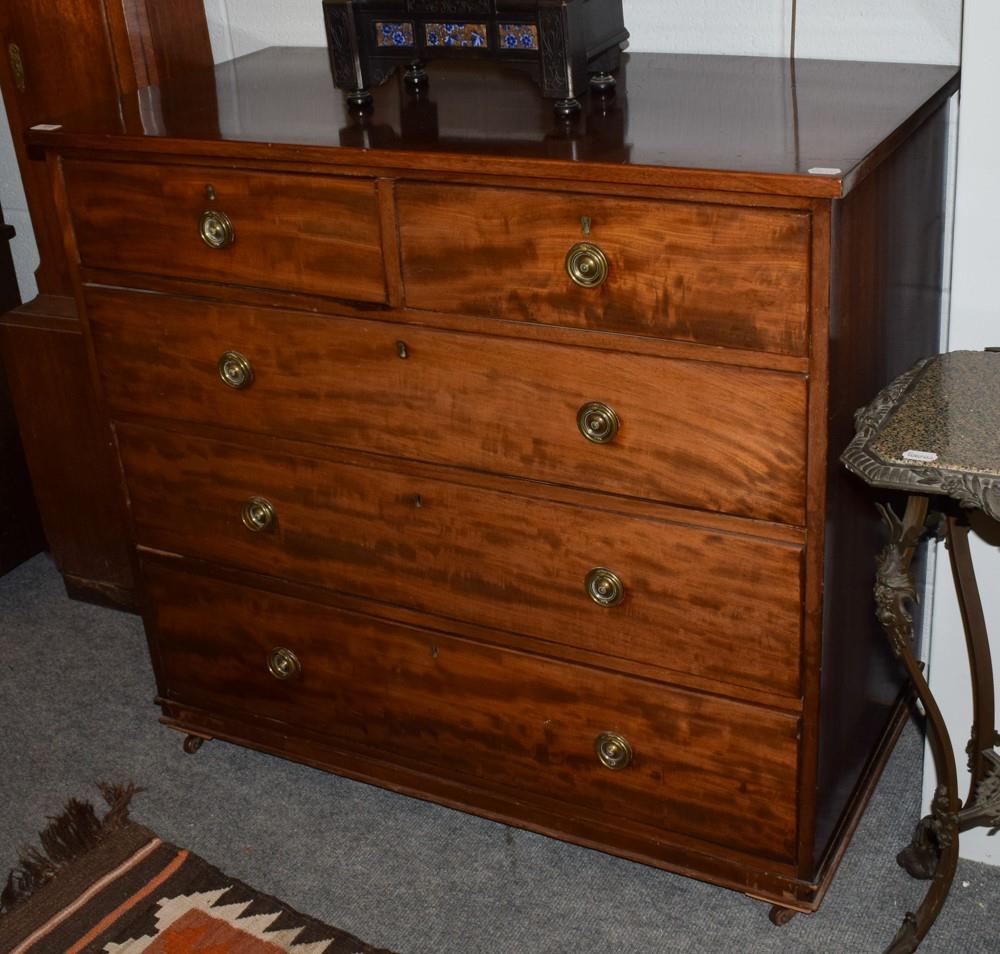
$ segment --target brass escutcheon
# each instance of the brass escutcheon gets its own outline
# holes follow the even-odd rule
[[[276,511],[272,504],[265,498],[258,496],[253,496],[242,505],[241,514],[242,520],[247,529],[253,532],[261,532],[271,528],[276,517]]]
[[[22,53],[18,44],[14,43],[10,43],[8,49],[10,63],[15,83],[16,89],[23,94],[26,90],[26,77]]]
[[[596,737],[595,744],[595,750],[601,764],[613,771],[619,771],[628,767],[633,757],[633,750],[631,744],[621,735],[609,732],[603,732]]]
[[[236,390],[246,389],[253,383],[254,375],[252,366],[247,358],[238,352],[232,351],[227,351],[219,359],[217,364],[219,376],[223,383]]]
[[[578,428],[583,436],[588,440],[594,443],[603,444],[611,442],[616,436],[620,428],[620,420],[614,409],[602,402],[588,402],[579,409],[577,417]]]
[[[235,240],[235,231],[232,221],[226,213],[213,210],[206,210],[202,215],[200,221],[200,235],[205,244],[214,249],[221,249],[231,246]]]
[[[594,288],[603,285],[608,279],[610,266],[607,257],[601,248],[591,242],[581,242],[573,246],[569,251],[566,258],[566,269],[571,279],[578,285],[585,288]]]
[[[625,598],[625,587],[620,578],[612,571],[604,567],[596,567],[587,574],[585,581],[586,590],[591,599],[598,605],[604,607],[617,607]]]
[[[301,674],[302,668],[300,661],[294,652],[284,647],[275,647],[268,655],[268,670],[277,680],[290,680],[296,678]]]

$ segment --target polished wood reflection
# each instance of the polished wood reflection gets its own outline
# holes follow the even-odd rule
[[[57,141],[72,133],[76,144],[126,135],[135,149],[167,149],[166,139],[191,140],[203,153],[315,159],[322,162],[482,171],[484,158],[506,159],[505,173],[531,172],[538,160],[565,163],[568,174],[598,180],[682,184],[796,194],[835,195],[915,128],[957,85],[958,67],[812,60],[790,61],[778,58],[664,54],[627,55],[616,96],[606,99],[589,96],[579,122],[559,123],[529,76],[490,64],[433,63],[428,93],[415,97],[396,79],[375,90],[371,114],[351,114],[332,80],[324,48],[271,48],[158,87],[144,89],[84,118],[67,112],[60,132],[33,135],[40,141]],[[810,174],[810,169],[837,169],[837,174]]]

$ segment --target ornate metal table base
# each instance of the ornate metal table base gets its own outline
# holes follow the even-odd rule
[[[949,553],[963,620],[971,672],[975,719],[968,748],[971,783],[965,803],[959,803],[956,765],[948,730],[913,650],[913,623],[910,607],[917,596],[910,567],[917,546],[928,531],[929,498],[923,495],[910,495],[902,521],[888,506],[879,508],[890,531],[890,540],[879,556],[875,593],[878,618],[888,637],[894,654],[901,660],[926,712],[929,742],[939,783],[930,814],[919,822],[911,843],[896,858],[910,875],[933,882],[917,912],[908,913],[885,954],[910,954],[915,951],[942,909],[956,871],[960,832],[978,827],[1000,828],[1000,758],[994,748],[1000,741],[995,726],[993,670],[985,622],[968,543],[969,526],[963,517],[935,515],[929,523],[943,534]]]

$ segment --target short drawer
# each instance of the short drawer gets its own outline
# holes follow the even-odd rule
[[[791,715],[381,621],[294,599],[149,565],[144,573],[150,607],[148,619],[163,697],[190,705],[304,728],[403,759],[448,777],[478,780],[530,799],[532,794],[605,812],[610,823],[623,817],[783,861],[795,856],[798,719]],[[597,758],[600,737],[618,736],[631,746],[631,760],[611,770]],[[604,757],[621,755],[623,748],[607,748]]]
[[[64,164],[69,206],[82,265],[95,268],[290,291],[368,302],[385,302],[386,291],[377,202],[373,180],[270,173],[219,168],[68,160]]]
[[[752,208],[690,202],[626,199],[580,194],[403,182],[397,192],[406,302],[412,308],[603,330],[790,355],[807,354],[810,216],[804,211]],[[582,242],[599,247],[607,263],[607,281],[596,287],[579,287],[568,274],[568,254]],[[593,256],[577,258],[587,280],[596,278]]]
[[[177,553],[507,631],[604,654],[612,667],[618,657],[728,683],[795,696],[799,690],[802,549],[798,545],[576,506],[385,470],[256,451],[252,448],[124,424],[118,430],[138,544]]]
[[[163,297],[90,290],[87,298],[88,316],[107,397],[114,415],[144,415],[207,423],[287,437],[796,524],[805,521],[806,380],[800,375],[585,349],[481,335],[428,330],[404,325],[303,315]],[[220,376],[219,360],[233,351],[248,362],[228,387]],[[611,430],[594,434],[590,428],[609,424]]]

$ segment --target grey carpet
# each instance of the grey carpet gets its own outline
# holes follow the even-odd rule
[[[135,780],[149,789],[134,802],[133,817],[234,875],[318,918],[404,954],[594,954],[823,952],[877,954],[891,938],[905,910],[919,903],[924,888],[895,867],[894,854],[910,833],[918,808],[921,742],[913,729],[905,734],[821,910],[778,930],[768,922],[766,905],[738,894],[387,792],[226,744],[210,743],[194,756],[182,754],[180,735],[159,726],[142,630],[137,618],[68,600],[48,558],[39,556],[0,581],[0,869],[13,865],[18,845],[32,841],[46,815],[57,813],[68,796],[96,795],[93,780]],[[948,904],[921,950],[927,954],[997,954],[1000,950],[1000,869],[963,862]]]

